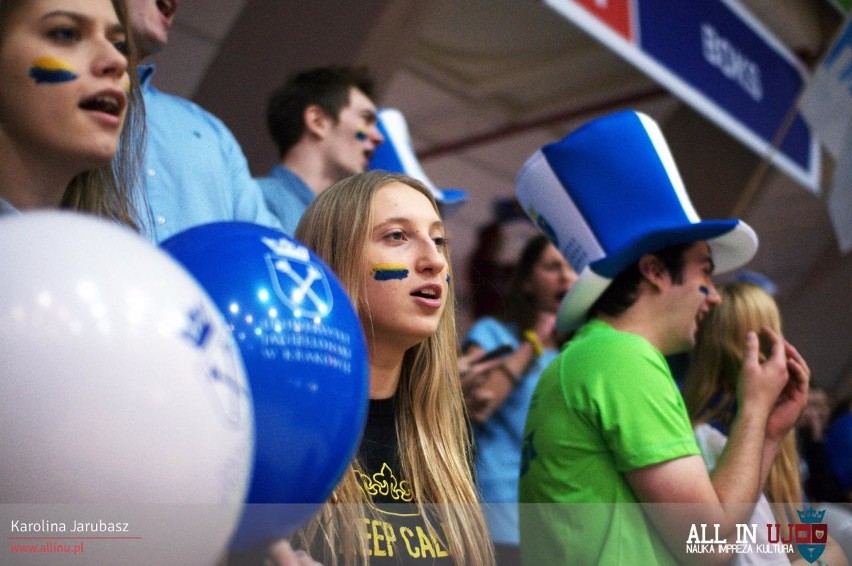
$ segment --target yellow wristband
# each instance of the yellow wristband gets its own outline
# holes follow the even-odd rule
[[[531,329],[526,329],[522,335],[525,341],[529,342],[532,345],[534,353],[537,357],[541,356],[544,352],[544,347],[536,332]]]

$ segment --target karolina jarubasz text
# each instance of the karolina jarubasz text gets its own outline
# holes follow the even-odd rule
[[[16,520],[12,520],[10,530],[13,533],[54,533],[58,532],[79,533],[129,533],[129,523],[125,522],[109,522],[101,520],[93,521],[79,521],[75,520],[69,524],[65,522],[57,522],[45,520],[30,522]]]

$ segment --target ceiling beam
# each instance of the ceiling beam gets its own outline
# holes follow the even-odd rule
[[[594,102],[518,123],[511,123],[485,132],[438,144],[417,152],[418,158],[422,161],[467,149],[517,135],[524,132],[582,118],[589,115],[611,111],[664,97],[670,96],[669,92],[657,86],[640,91],[617,97]]]

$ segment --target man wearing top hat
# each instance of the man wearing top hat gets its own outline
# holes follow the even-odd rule
[[[721,301],[712,281],[712,273],[733,270],[747,263],[757,250],[757,238],[750,226],[736,219],[701,221],[692,206],[659,127],[648,117],[631,110],[596,119],[558,142],[542,148],[527,161],[518,177],[518,198],[534,222],[552,240],[580,276],[560,306],[557,324],[562,331],[577,331],[558,358],[542,374],[527,417],[520,482],[522,556],[525,564],[664,564],[705,559],[727,561],[739,538],[737,524],[747,524],[783,435],[794,425],[807,397],[809,371],[801,355],[788,343],[767,329],[765,356],[761,357],[758,337],[752,332],[742,346],[746,354],[741,373],[737,415],[721,462],[710,476],[700,455],[685,407],[664,357],[692,349],[698,322]]]

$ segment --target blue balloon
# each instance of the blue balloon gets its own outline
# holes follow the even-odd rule
[[[280,231],[243,222],[218,222],[191,228],[164,241],[161,246],[192,274],[212,298],[231,327],[244,362],[255,408],[255,460],[243,517],[230,545],[242,549],[292,534],[327,499],[349,465],[358,446],[366,418],[369,391],[367,351],[363,332],[356,312],[337,277],[310,249]]]

